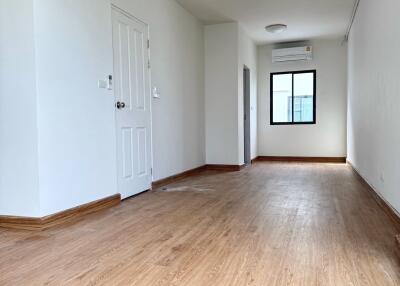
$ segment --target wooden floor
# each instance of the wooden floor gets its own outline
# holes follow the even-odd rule
[[[198,176],[183,180],[167,191],[152,191],[123,202],[120,206],[90,216],[64,227],[33,233],[22,231],[0,230],[0,285],[204,285],[208,286],[255,285],[269,286],[278,285],[374,285],[400,285],[400,261],[396,248],[394,236],[397,232],[393,223],[378,206],[348,166],[341,164],[314,164],[258,163],[240,172],[222,173],[207,171]]]

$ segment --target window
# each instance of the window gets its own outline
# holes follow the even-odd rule
[[[316,73],[315,69],[310,71],[301,71],[277,73],[272,73],[270,80],[271,85],[270,104],[270,125],[277,125],[304,124],[316,124]]]

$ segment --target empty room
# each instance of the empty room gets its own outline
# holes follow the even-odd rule
[[[400,2],[395,0],[23,0],[0,0],[0,286],[72,285],[279,286],[373,286],[400,285],[400,120],[397,115],[400,109]]]

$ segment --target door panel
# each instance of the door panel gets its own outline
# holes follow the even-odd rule
[[[135,87],[136,87],[135,93],[136,105],[135,107],[138,109],[145,110],[145,102],[146,104],[145,96],[146,96],[144,83],[145,83],[144,77],[146,68],[145,67],[145,63],[144,48],[145,50],[144,35],[140,31],[134,30],[133,32],[134,38],[135,54],[138,56],[134,58],[132,70],[134,70],[136,77],[133,79],[136,83]]]
[[[133,144],[132,139],[133,135],[132,132],[132,128],[123,128],[121,129],[122,133],[122,149],[123,171],[123,175],[122,173],[123,178],[127,179],[132,178],[133,174],[133,161],[134,163],[133,154]]]
[[[145,128],[137,128],[137,142],[138,146],[137,151],[137,159],[138,157],[137,164],[137,175],[140,176],[145,176],[146,174],[147,167],[146,152],[146,145],[147,147],[146,141],[147,133]]]
[[[147,25],[117,10],[113,9],[113,38],[115,95],[116,103],[120,102],[120,108],[116,108],[117,140],[118,186],[122,199],[150,189],[152,180],[151,175],[151,120],[149,70],[147,63],[149,60],[149,51],[147,46],[148,36],[148,29]]]

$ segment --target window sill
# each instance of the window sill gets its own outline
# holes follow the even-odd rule
[[[270,125],[297,125],[316,125],[316,122],[289,122],[277,123],[273,122],[275,123],[270,122]]]

